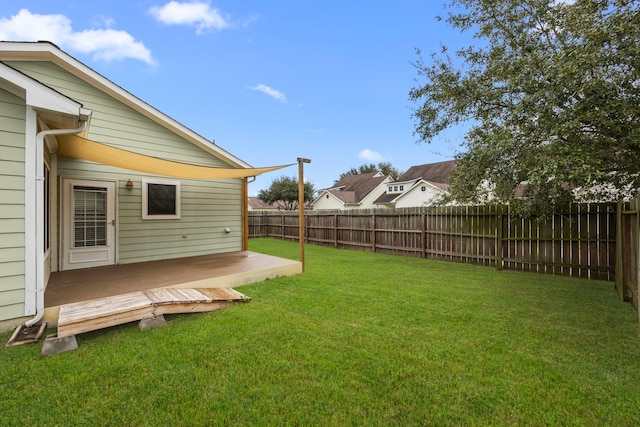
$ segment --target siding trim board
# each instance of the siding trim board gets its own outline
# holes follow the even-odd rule
[[[36,111],[27,106],[26,113],[25,144],[25,207],[24,211],[25,227],[25,262],[24,315],[28,316],[36,314],[36,290],[37,270],[41,270],[43,266],[37,266],[36,257],[37,222],[36,201],[36,160],[36,149],[35,145],[37,125]]]

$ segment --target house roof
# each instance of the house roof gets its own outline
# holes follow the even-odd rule
[[[379,172],[372,172],[356,175],[350,175],[343,178],[334,185],[334,187],[323,190],[328,192],[344,203],[348,204],[353,203],[359,203],[379,185],[385,181],[387,177]]]
[[[253,209],[279,209],[278,205],[272,204],[274,203],[270,204],[264,202],[257,197],[249,196],[248,198],[248,202],[249,206]]]
[[[395,181],[388,183],[389,185],[402,183],[408,186],[405,193],[385,193],[378,198],[375,203],[390,203],[407,192],[410,188],[423,181],[435,187],[445,191],[448,189],[451,175],[456,166],[455,160],[446,161],[412,166]]]
[[[455,168],[456,163],[454,159],[449,161],[446,161],[413,166],[408,169],[404,174],[399,177],[397,181],[408,181],[418,179],[423,179],[428,182],[432,183],[449,184],[451,174]]]
[[[228,152],[140,99],[58,48],[55,44],[46,41],[32,42],[10,42],[0,41],[0,61],[49,61],[59,66],[63,69],[106,93],[150,119],[232,166],[238,168],[247,168],[251,166]]]

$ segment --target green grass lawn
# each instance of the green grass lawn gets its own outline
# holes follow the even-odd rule
[[[547,425],[640,425],[640,344],[636,313],[629,304],[620,302],[611,283],[513,272],[460,264],[307,246],[305,274],[237,288],[253,301],[211,313],[169,316],[167,327],[141,332],[134,323],[78,336],[79,350],[40,359],[40,344],[0,350],[0,425],[272,425]],[[251,250],[296,259],[298,244],[266,239],[250,240]],[[10,332],[0,337],[7,342]]]

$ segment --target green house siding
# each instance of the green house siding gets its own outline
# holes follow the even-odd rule
[[[142,220],[142,211],[141,206],[142,198],[141,183],[134,180],[134,188],[130,190],[124,188],[124,182],[120,185],[119,196],[120,203],[119,216],[119,258],[121,263],[227,252],[241,249],[240,187],[236,179],[210,182],[204,181],[181,181],[181,218],[174,220]],[[225,232],[226,227],[230,229],[230,233]]]
[[[116,256],[118,264],[233,251],[242,249],[241,218],[241,180],[235,179],[210,181],[190,180],[181,180],[181,218],[173,220],[142,220],[142,179],[158,177],[85,161],[62,158],[58,158],[58,176],[72,178],[109,179],[117,181],[117,235]],[[122,149],[181,162],[216,167],[229,167],[223,161],[206,152],[135,110],[67,72],[54,64],[46,62],[10,62],[9,65],[81,103],[93,112],[91,119],[88,138]],[[130,189],[125,186],[129,179],[135,185]]]
[[[25,149],[26,105],[24,100],[0,89],[0,249],[0,320],[4,320],[24,316],[25,280],[25,158]]]
[[[8,65],[17,69],[42,83],[79,102],[85,107],[93,111],[88,138],[119,148],[157,157],[166,158],[171,160],[208,166],[227,167],[228,165],[167,129],[105,93],[71,74],[54,64],[47,62],[4,62]]]

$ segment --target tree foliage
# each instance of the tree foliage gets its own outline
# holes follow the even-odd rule
[[[426,62],[419,51],[416,65],[420,81],[410,92],[410,98],[418,106],[414,109],[415,133],[425,143],[447,128],[462,123],[471,123],[450,187],[451,197],[461,202],[479,202],[490,193],[495,200],[514,203],[523,183],[526,198],[517,200],[526,212],[541,211],[548,212],[573,199],[573,190],[581,189],[585,200],[609,200],[631,195],[640,187],[640,16],[638,1],[610,0],[452,0],[445,22],[463,32],[473,32],[477,43],[451,54],[445,45]]]
[[[291,177],[283,176],[272,181],[271,186],[267,189],[260,190],[257,197],[262,201],[269,204],[274,204],[280,208],[286,210],[295,210],[299,208],[298,185],[298,179]],[[312,201],[315,193],[314,185],[310,182],[304,182],[304,202]]]
[[[341,174],[338,180],[334,181],[337,182],[348,176],[359,175],[361,174],[380,171],[382,173],[386,176],[390,176],[395,181],[402,173],[389,162],[381,162],[376,165],[372,163],[360,165],[358,168],[352,168],[348,171]]]

